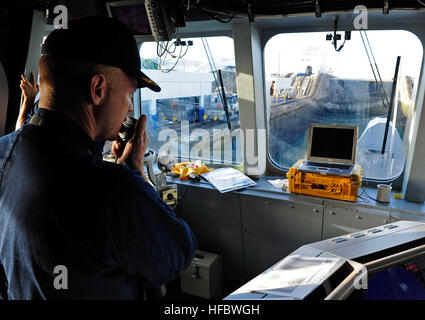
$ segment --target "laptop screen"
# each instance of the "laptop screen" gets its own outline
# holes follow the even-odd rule
[[[353,155],[356,149],[352,147],[357,138],[356,127],[328,126],[317,126],[313,125],[311,129],[310,154],[309,153],[310,158],[324,158],[328,160],[338,159],[347,162],[354,161],[355,157]]]

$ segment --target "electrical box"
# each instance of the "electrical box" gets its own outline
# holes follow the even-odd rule
[[[184,271],[181,277],[181,291],[196,296],[202,297],[208,299],[212,299],[220,297],[222,290],[222,267],[221,256],[213,253],[197,250],[189,268]]]
[[[160,196],[165,203],[170,206],[176,206],[177,204],[178,194],[177,187],[176,183],[171,185],[159,186],[158,188],[158,192]]]

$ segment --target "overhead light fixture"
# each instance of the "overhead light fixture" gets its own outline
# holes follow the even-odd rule
[[[388,0],[384,0],[383,10],[383,14],[389,14],[389,2]]]
[[[53,25],[54,17],[55,19],[54,10],[55,6],[57,5],[56,0],[49,0],[45,2],[45,5],[44,10],[45,8],[44,16],[46,20],[46,24],[49,25]]]
[[[321,12],[319,4],[319,1],[317,0],[315,2],[315,12],[316,18],[320,18],[321,16]]]
[[[248,1],[247,7],[248,17],[249,22],[254,22],[254,17],[252,11],[251,5],[251,1]]]

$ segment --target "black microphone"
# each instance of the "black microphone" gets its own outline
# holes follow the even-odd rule
[[[137,120],[133,117],[131,115],[127,115],[126,119],[123,123],[118,133],[119,139],[118,139],[121,144],[121,146],[119,150],[118,149],[118,154],[121,154],[123,151],[127,142],[131,139],[134,133]]]

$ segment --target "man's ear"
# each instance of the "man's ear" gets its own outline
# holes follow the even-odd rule
[[[96,74],[91,78],[90,87],[90,97],[92,101],[92,103],[96,106],[100,104],[106,96],[107,92],[107,89],[106,78],[104,74]]]

